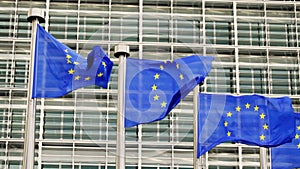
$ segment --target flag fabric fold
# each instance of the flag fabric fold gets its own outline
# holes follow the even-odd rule
[[[295,134],[291,142],[281,145],[277,147],[271,148],[271,163],[272,169],[287,169],[300,168],[300,113],[295,113],[295,120],[296,118],[295,125]],[[291,123],[293,122],[289,122],[285,121],[284,123]]]
[[[213,57],[207,57],[195,55],[193,55],[186,57],[170,61],[162,61],[148,60],[129,58],[127,59],[126,68],[125,103],[125,127],[131,127],[160,120],[164,118],[180,101],[183,98],[197,85],[203,82],[210,71],[212,66]]]
[[[57,40],[42,28],[42,26],[38,25],[36,38],[34,71],[33,80],[32,98],[51,98],[60,97],[78,88],[95,85],[105,88],[107,88],[108,83],[111,74],[113,63],[100,46],[95,46],[89,54],[87,58],[85,58]]]
[[[225,142],[233,142],[264,147],[272,147],[280,145],[290,141],[293,137],[295,132],[294,128],[295,124],[294,111],[292,107],[291,99],[287,97],[274,98],[270,98],[259,95],[251,95],[237,96],[217,94],[207,94],[199,93],[198,116],[198,134],[197,157],[199,157],[219,144]]]

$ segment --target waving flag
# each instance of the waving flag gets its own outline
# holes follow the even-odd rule
[[[182,58],[171,61],[167,61],[165,62],[161,61],[145,60],[128,58],[126,68],[125,102],[125,127],[130,127],[163,119],[180,101],[184,97],[197,85],[203,81],[210,71],[212,66],[213,57],[203,57],[196,55]]]
[[[271,151],[271,163],[272,169],[287,169],[300,168],[300,113],[295,113],[295,119],[296,117],[295,126],[296,134],[294,135],[293,140],[289,143],[284,144],[277,147],[272,148]],[[292,121],[284,121],[284,123],[292,123]]]
[[[257,95],[234,96],[228,95],[205,94],[199,93],[199,102],[198,138],[198,147],[197,156],[200,156],[222,142],[235,142],[266,147],[272,147],[280,145],[290,141],[293,137],[295,132],[294,127],[294,111],[293,111],[291,99],[287,97],[275,98],[268,98],[263,96]]]
[[[78,54],[68,47],[57,40],[47,32],[38,24],[35,52],[35,63],[33,79],[33,91],[32,98],[53,98],[62,96],[76,89],[87,86],[95,85],[106,88],[109,80],[113,64],[100,46],[95,46],[88,56],[87,59]]]

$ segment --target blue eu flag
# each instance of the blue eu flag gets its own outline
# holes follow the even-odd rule
[[[270,98],[259,95],[250,95],[238,96],[211,94],[205,94],[199,93],[199,103],[198,110],[199,114],[198,127],[198,147],[197,156],[199,157],[217,145],[224,142],[234,142],[265,147],[272,147],[280,145],[290,141],[294,135],[295,132],[294,127],[294,111],[293,111],[291,99],[287,97],[275,98]]]
[[[197,85],[203,81],[210,71],[212,66],[213,57],[206,57],[195,55],[194,55],[170,61],[161,61],[147,60],[128,58],[126,64],[127,74],[126,72],[125,99],[125,127],[130,127],[163,119],[180,101],[183,98]]]
[[[87,86],[95,85],[106,88],[111,74],[113,63],[105,53],[101,47],[95,46],[88,56],[87,59],[78,54],[68,47],[57,40],[47,32],[38,24],[36,39],[34,72],[33,77],[33,91],[32,98],[53,98],[62,96],[76,89]]]
[[[271,149],[271,163],[272,169],[285,169],[300,168],[300,113],[295,113],[295,119],[296,117],[295,126],[296,134],[292,136],[294,136],[291,142],[279,146]],[[284,123],[293,123],[293,121],[284,121]]]

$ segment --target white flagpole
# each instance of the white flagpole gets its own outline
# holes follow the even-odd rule
[[[193,105],[194,119],[193,123],[194,129],[194,141],[193,145],[194,143],[193,158],[193,163],[194,167],[192,168],[197,169],[198,169],[198,165],[197,152],[198,136],[198,101],[199,97],[198,99],[199,91],[199,85],[197,85],[193,90]],[[201,157],[200,158],[201,160]]]
[[[23,169],[33,169],[34,167],[34,163],[35,141],[35,120],[36,104],[36,100],[32,98],[33,75],[34,71],[34,64],[35,52],[36,40],[37,24],[40,22],[44,22],[44,11],[41,9],[35,8],[33,8],[29,10],[28,15],[28,19],[27,17],[28,22],[32,22],[31,46],[30,53],[30,64],[28,85],[27,102],[27,108],[26,112],[27,112],[25,128],[24,148],[23,161]]]
[[[125,90],[126,70],[126,57],[130,56],[129,51],[129,46],[127,45],[118,45],[116,46],[115,47],[115,57],[119,58],[118,80],[118,109],[119,111],[117,115],[117,131],[116,152],[116,169],[125,169],[125,164],[126,166],[125,159],[125,129],[124,125],[125,123],[124,119],[125,115]]]

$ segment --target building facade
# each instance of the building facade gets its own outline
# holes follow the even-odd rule
[[[212,69],[204,84],[200,88],[201,92],[214,93],[224,93],[237,95],[257,93],[272,97],[281,96],[288,96],[292,98],[295,111],[300,111],[300,88],[299,84],[300,74],[299,38],[300,28],[300,3],[296,1],[257,0],[253,1],[243,0],[79,0],[9,0],[0,2],[0,168],[17,169],[22,167],[27,100],[30,54],[31,23],[27,22],[27,13],[30,8],[40,8],[45,10],[45,22],[41,25],[57,39],[85,57],[94,45],[101,45],[115,63],[108,90],[92,86],[79,89],[61,98],[37,100],[36,121],[35,166],[39,169],[115,169],[117,100],[118,59],[114,57],[114,46],[122,43],[130,46],[130,57],[160,60],[170,60],[196,53],[215,57]],[[193,169],[193,98],[191,92],[166,118],[160,121],[126,129],[126,168],[151,169]],[[208,169],[260,169],[259,147],[228,143],[223,143],[202,156],[199,166]]]

